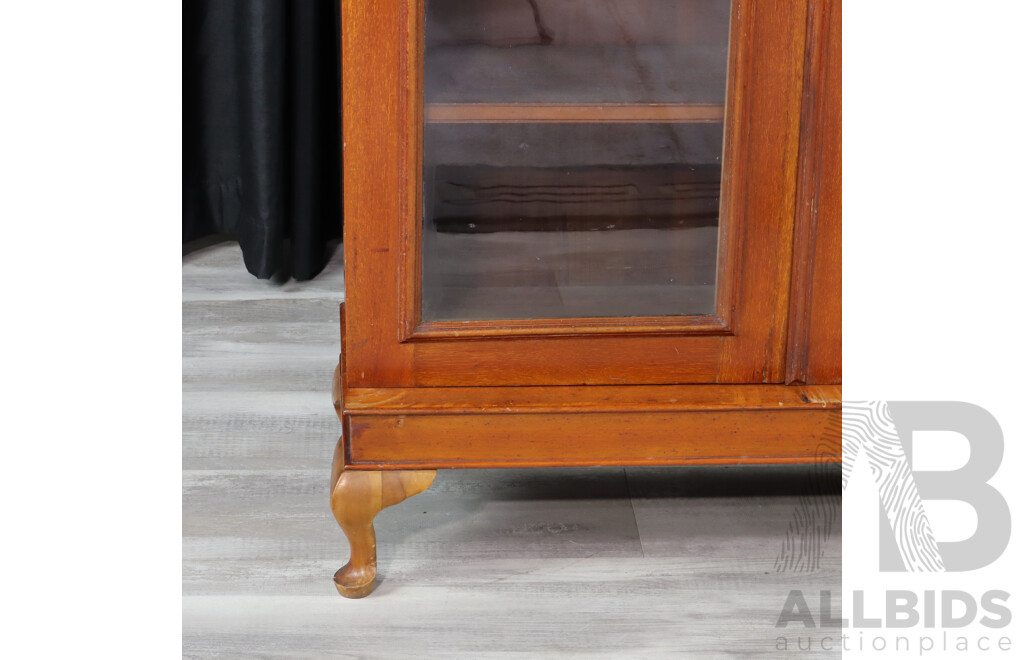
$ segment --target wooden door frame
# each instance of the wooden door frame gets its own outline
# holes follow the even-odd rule
[[[353,388],[434,386],[601,385],[703,383],[781,383],[785,378],[791,268],[807,10],[806,0],[789,3],[733,2],[725,149],[720,236],[718,310],[714,316],[623,319],[418,323],[422,123],[422,0],[374,3],[342,2],[346,284],[347,298],[346,386]]]

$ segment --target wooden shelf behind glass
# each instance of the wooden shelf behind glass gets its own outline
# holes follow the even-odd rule
[[[524,103],[429,103],[424,106],[424,121],[428,123],[598,123],[691,123],[722,122],[724,118],[724,105],[711,104],[570,104]]]

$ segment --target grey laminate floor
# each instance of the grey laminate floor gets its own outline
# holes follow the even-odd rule
[[[810,629],[812,651],[797,650],[809,642],[804,626],[776,629],[775,624],[791,590],[802,589],[816,615],[819,591],[841,589],[839,494],[823,495],[813,469],[785,467],[442,471],[429,491],[379,514],[377,525],[381,584],[369,598],[352,602],[337,595],[330,577],[347,560],[347,545],[327,506],[330,460],[340,427],[330,402],[330,379],[339,349],[337,306],[344,293],[340,250],[326,271],[312,282],[279,284],[256,280],[246,272],[236,243],[221,243],[183,258],[183,596],[184,655],[188,657],[499,657],[515,653],[531,657],[823,657],[821,639],[835,633]],[[779,564],[799,552],[801,571]],[[789,653],[775,652],[779,636],[789,639]]]

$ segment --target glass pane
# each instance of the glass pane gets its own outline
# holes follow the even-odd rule
[[[423,321],[701,315],[714,313],[729,7],[726,0],[427,0],[425,23],[422,274],[421,314]]]

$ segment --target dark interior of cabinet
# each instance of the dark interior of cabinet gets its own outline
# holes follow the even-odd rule
[[[689,166],[672,165],[621,167],[579,167],[547,168],[438,165],[433,171],[433,192],[424,197],[432,201],[431,213],[437,233],[452,233],[605,231],[639,229],[675,229],[716,226],[718,221],[721,168],[714,163]]]

